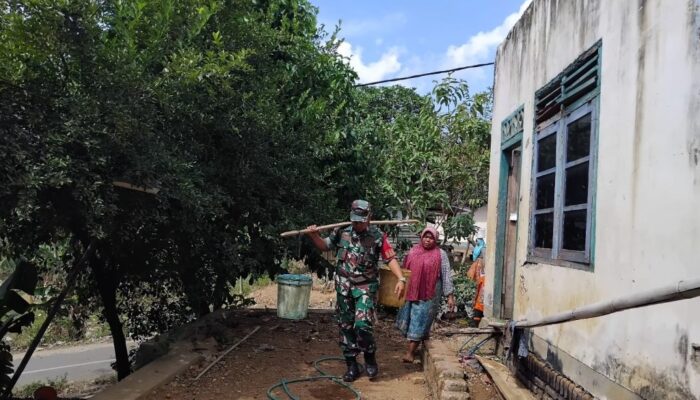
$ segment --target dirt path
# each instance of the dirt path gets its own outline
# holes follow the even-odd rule
[[[237,342],[256,326],[262,326],[258,331],[214,367],[196,383],[192,380],[208,363],[203,364],[188,371],[150,397],[156,399],[187,399],[210,400],[233,399],[265,399],[268,388],[284,379],[291,379],[320,375],[313,367],[314,361],[323,357],[340,356],[337,340],[337,330],[332,314],[312,314],[307,320],[298,322],[280,319],[271,313],[252,311],[251,315],[240,318],[239,325],[232,329]],[[362,399],[391,400],[431,400],[419,365],[401,364],[400,357],[404,348],[404,340],[397,333],[389,321],[379,321],[376,328],[380,376],[371,383],[365,375],[352,385],[361,392]],[[336,384],[324,381],[289,385],[296,396],[305,400],[316,399],[325,399],[349,400],[355,398],[350,392]],[[320,367],[329,374],[340,375],[345,371],[343,361],[327,361]],[[287,400],[286,396],[280,389],[274,392],[275,398]]]
[[[289,380],[320,375],[314,367],[314,361],[327,357],[337,357],[341,355],[337,342],[337,327],[332,313],[335,290],[324,291],[321,283],[315,282],[311,295],[309,308],[329,311],[325,313],[313,311],[305,321],[291,321],[278,318],[275,313],[277,298],[277,285],[273,284],[256,290],[250,296],[256,299],[256,305],[236,317],[237,325],[231,329],[230,342],[236,342],[258,326],[259,330],[223,359],[198,381],[193,380],[213,359],[213,357],[181,375],[161,390],[153,393],[149,398],[176,400],[267,399],[267,390],[284,379]],[[361,393],[362,399],[389,400],[432,400],[420,364],[405,364],[400,361],[405,349],[405,340],[394,327],[392,316],[378,322],[375,328],[379,351],[380,376],[371,383],[365,375],[351,385]],[[337,384],[323,380],[290,384],[291,393],[298,398],[306,400],[351,400],[355,398],[351,392]],[[483,371],[466,367],[471,398],[475,400],[490,400],[499,398],[487,375]],[[342,360],[329,360],[318,365],[327,374],[340,376],[346,371]],[[289,399],[280,388],[272,392],[274,399],[285,400]]]

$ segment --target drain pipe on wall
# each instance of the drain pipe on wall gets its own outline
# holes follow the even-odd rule
[[[592,304],[576,308],[571,310],[546,317],[529,321],[526,319],[515,321],[514,328],[532,328],[603,316],[625,310],[663,303],[693,298],[700,296],[700,278],[693,279],[683,280],[676,283],[650,290],[642,291],[638,293],[607,301]]]

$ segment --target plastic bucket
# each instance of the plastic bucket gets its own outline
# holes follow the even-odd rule
[[[388,267],[383,267],[379,269],[380,275],[380,280],[378,300],[379,304],[386,306],[398,308],[402,306],[405,302],[405,295],[406,291],[405,289],[400,298],[395,295],[394,292],[395,287],[398,282],[397,279]],[[409,280],[411,272],[405,269],[402,269],[403,276],[408,280]]]
[[[277,303],[277,315],[281,318],[297,320],[306,318],[308,309],[312,284],[312,278],[306,275],[284,274],[277,277],[278,290]]]

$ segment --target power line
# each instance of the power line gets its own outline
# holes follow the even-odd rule
[[[355,87],[361,87],[379,84],[384,83],[393,82],[411,79],[427,76],[454,72],[462,70],[482,67],[487,66],[494,65],[494,62],[490,62],[488,63],[484,63],[465,66],[444,70],[442,70],[424,73],[403,77],[389,79],[366,83],[356,84]]]

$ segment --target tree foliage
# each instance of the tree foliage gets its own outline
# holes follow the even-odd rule
[[[230,286],[238,277],[277,273],[284,253],[297,245],[279,240],[279,231],[347,217],[347,206],[353,198],[366,197],[376,205],[377,215],[396,213],[424,218],[432,208],[454,215],[457,206],[477,207],[485,202],[490,98],[488,94],[469,95],[466,84],[450,78],[438,84],[429,97],[404,87],[354,88],[356,75],[337,52],[338,38],[317,28],[316,11],[307,0],[36,0],[28,1],[0,0],[0,201],[0,235],[3,257],[32,259],[57,276],[93,241],[96,250],[89,262],[89,274],[81,277],[75,304],[98,305],[113,334],[120,379],[130,372],[122,325],[126,318],[132,336],[145,337],[232,303]],[[40,250],[61,245],[61,255],[42,265]],[[471,224],[455,220],[455,229],[471,229]]]
[[[9,346],[5,340],[5,336],[10,332],[17,333],[34,321],[34,314],[31,307],[34,302],[32,295],[37,283],[37,271],[34,265],[26,261],[21,261],[14,267],[13,271],[4,281],[0,288],[0,388],[5,388],[10,382],[10,375],[13,371],[13,358]]]
[[[306,1],[220,1],[128,0],[115,2],[38,0],[30,2],[3,1],[0,5],[1,36],[0,53],[0,130],[0,175],[7,179],[0,190],[1,236],[7,238],[10,255],[31,255],[39,245],[68,238],[77,252],[96,239],[98,249],[90,263],[92,278],[85,283],[85,297],[99,296],[115,339],[120,377],[128,373],[118,310],[142,306],[129,295],[133,293],[160,298],[179,292],[186,301],[154,302],[153,317],[138,333],[165,329],[171,324],[159,320],[158,315],[175,315],[174,323],[224,305],[230,282],[238,276],[275,270],[280,249],[276,233],[313,215],[320,218],[333,212],[334,203],[314,171],[320,170],[324,149],[334,144],[333,133],[345,118],[347,99],[355,76],[335,53],[333,38],[325,38],[316,31],[315,11]],[[156,195],[114,186],[115,181],[158,190]],[[173,282],[168,285],[146,285],[142,282]]]
[[[420,96],[413,90],[399,86],[361,89],[354,122],[346,140],[352,150],[342,174],[350,177],[346,188],[351,193],[373,199],[381,212],[423,219],[436,212],[448,216],[444,225],[449,235],[457,238],[468,236],[474,228],[470,214],[461,212],[467,209],[475,209],[485,204],[487,195],[490,133],[490,91],[471,96],[466,82],[448,77],[437,83],[430,95]]]

